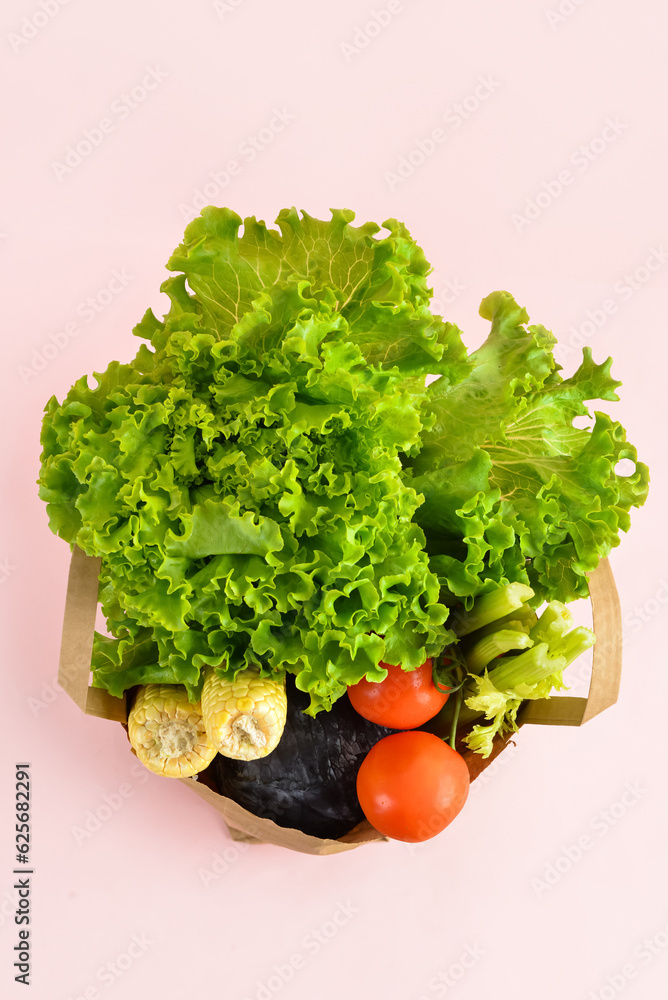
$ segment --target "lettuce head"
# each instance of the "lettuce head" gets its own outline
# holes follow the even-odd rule
[[[449,607],[514,580],[532,585],[538,600],[586,595],[586,575],[628,527],[629,508],[645,500],[648,473],[639,462],[629,478],[614,470],[620,458],[637,458],[620,425],[598,413],[591,431],[572,426],[590,398],[616,399],[608,362],[596,366],[588,351],[576,375],[563,381],[552,353],[553,336],[542,327],[526,327],[528,316],[505,291],[491,294],[480,309],[491,322],[490,338],[469,358],[457,327],[430,312],[429,264],[401,222],[353,226],[351,211],[333,211],[329,222],[284,209],[275,228],[211,206],[190,224],[166,266],[174,273],[161,286],[171,305],[161,321],[149,310],[133,332],[144,341],[130,365],[113,361],[91,384],[83,376],[62,401],[50,399],[43,422],[40,488],[54,533],[101,560],[100,597],[110,635],[95,635],[93,682],[117,696],[136,683],[181,683],[197,699],[206,666],[230,677],[253,663],[266,675],[293,672],[299,689],[310,693],[310,713],[326,708],[354,682],[385,677],[382,661],[414,668],[455,640],[448,626]]]

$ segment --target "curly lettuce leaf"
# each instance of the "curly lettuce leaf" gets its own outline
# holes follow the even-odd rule
[[[384,240],[373,240],[377,226],[350,228],[351,213],[335,213],[330,224],[281,212],[282,235],[248,219],[239,238],[239,218],[226,210],[209,209],[187,230],[185,244],[171,260],[185,271],[164,283],[171,307],[161,323],[148,311],[134,332],[146,340],[131,365],[111,364],[92,389],[85,378],[77,382],[61,405],[51,399],[44,424],[41,488],[54,530],[102,560],[100,597],[111,636],[95,638],[94,682],[116,694],[143,679],[185,684],[191,697],[198,697],[205,666],[232,677],[252,662],[268,675],[289,671],[311,698],[311,712],[328,707],[352,682],[382,674],[381,659],[416,667],[451,641],[436,575],[430,570],[423,532],[413,519],[422,498],[403,477],[402,455],[419,450],[425,375],[439,370],[450,383],[469,369],[457,330],[428,313],[427,263],[398,222]]]
[[[149,309],[133,332],[143,341],[132,364],[111,363],[92,389],[83,377],[61,402],[49,400],[43,424],[40,487],[53,531],[102,561],[100,596],[111,636],[94,640],[94,683],[116,693],[149,680],[185,684],[191,697],[198,698],[205,667],[231,677],[253,662],[267,675],[293,672],[299,689],[310,692],[312,714],[326,707],[361,677],[382,680],[381,660],[414,668],[452,641],[447,609],[515,580],[533,587],[536,601],[586,595],[586,574],[629,527],[629,509],[644,502],[648,472],[640,462],[628,478],[614,471],[620,458],[637,459],[620,426],[598,412],[591,432],[573,427],[589,399],[616,399],[608,362],[597,367],[586,350],[582,367],[564,381],[551,353],[555,339],[504,292],[493,292],[480,307],[493,326],[485,344],[468,358],[459,329],[429,311],[428,262],[401,222],[386,220],[387,236],[373,223],[354,228],[352,212],[335,210],[327,223],[289,209],[280,213],[275,230],[231,211],[210,207],[191,223],[167,266],[175,273],[162,284],[170,307],[161,321]],[[426,375],[439,376],[426,390]]]
[[[426,279],[431,267],[401,222],[391,218],[382,224],[391,234],[385,238],[374,238],[381,227],[374,223],[352,228],[353,211],[332,210],[332,220],[325,222],[293,209],[281,211],[276,219],[280,233],[252,217],[243,220],[243,234],[239,235],[242,219],[231,210],[208,207],[186,229],[184,240],[169,259],[168,268],[183,273],[198,302],[202,323],[224,338],[251,310],[258,297],[276,286],[297,276],[305,281],[315,299],[328,295],[337,312],[349,325],[348,341],[358,347],[367,362],[384,370],[395,369],[405,375],[443,374],[447,381],[457,381],[469,367],[458,329],[433,315],[428,308],[431,292]]]
[[[426,498],[415,517],[425,532],[432,565],[446,589],[469,606],[475,595],[512,580],[532,586],[536,604],[553,599],[568,601],[588,595],[586,574],[619,543],[619,531],[628,531],[630,507],[643,504],[648,490],[648,472],[627,440],[623,426],[597,411],[592,430],[574,427],[574,418],[590,415],[585,402],[592,399],[615,400],[618,383],[610,375],[611,359],[596,366],[587,347],[580,368],[569,379],[562,380],[552,354],[553,336],[541,326],[525,327],[528,317],[507,292],[495,292],[482,302],[480,314],[492,321],[490,336],[472,356],[473,371],[458,385],[431,384],[426,407],[434,422],[423,434],[421,452],[410,461],[410,484]],[[620,475],[615,469],[621,459],[630,459],[636,466],[631,476]]]

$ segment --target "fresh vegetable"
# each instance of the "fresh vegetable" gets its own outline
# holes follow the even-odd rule
[[[423,724],[436,715],[445,704],[449,696],[449,690],[439,691],[433,681],[433,665],[431,659],[427,659],[424,664],[414,670],[406,671],[397,665],[379,664],[387,673],[383,681],[373,682],[363,679],[347,689],[350,702],[358,713],[370,721],[394,729],[411,729]]]
[[[264,757],[273,751],[278,744],[284,729],[287,707],[284,681],[261,677],[260,671],[249,668],[236,676],[233,681],[222,679],[212,670],[208,672],[203,685],[201,703],[206,732],[216,750],[226,756],[243,760],[251,760]]]
[[[619,532],[629,530],[629,509],[645,502],[648,486],[648,468],[640,462],[621,425],[602,412],[595,412],[591,429],[574,427],[574,418],[589,417],[586,400],[618,400],[615,389],[621,384],[610,375],[611,359],[595,365],[590,348],[584,348],[582,365],[568,379],[562,379],[552,351],[556,338],[542,326],[527,326],[528,315],[507,292],[498,291],[483,300],[479,313],[493,325],[485,343],[469,357],[472,369],[456,385],[440,378],[428,386],[422,413],[427,426],[420,439],[420,451],[407,457],[406,465],[413,474],[407,481],[425,497],[414,517],[425,532],[431,570],[437,573],[443,587],[470,609],[473,599],[511,581],[532,587],[536,606],[552,598],[564,602],[589,595],[586,574],[619,543]],[[630,475],[621,475],[615,468],[623,458],[634,464]]]
[[[207,736],[199,703],[190,703],[184,687],[177,685],[150,684],[139,689],[128,717],[128,736],[139,760],[151,771],[170,777],[190,777],[207,767],[216,755],[216,749]]]
[[[409,842],[420,842],[435,836],[451,823],[465,804],[469,789],[469,772],[462,757],[434,734],[417,730],[392,734],[379,741],[369,752],[362,763],[357,778],[357,793],[362,810],[369,821],[379,832],[394,839]]]
[[[337,839],[351,830],[365,818],[357,799],[355,783],[360,764],[371,747],[392,731],[367,721],[355,712],[346,694],[338,699],[330,711],[318,713],[315,719],[304,713],[309,704],[309,696],[295,688],[294,677],[287,675],[287,717],[284,731],[276,750],[259,760],[241,761],[218,755],[209,767],[218,791],[258,816],[270,819],[282,827],[295,828],[313,836]]]
[[[510,616],[505,616],[496,632],[490,624],[480,639],[473,631],[466,656],[470,675],[465,694],[465,705],[475,713],[484,714],[490,725],[476,724],[465,738],[469,747],[487,757],[491,754],[495,735],[517,729],[517,714],[523,701],[549,697],[552,691],[565,688],[562,671],[595,643],[594,632],[584,627],[573,627],[573,617],[563,603],[555,601],[549,603],[538,619],[533,623],[519,612],[516,621]],[[517,655],[502,655],[510,651]]]
[[[400,222],[387,219],[383,238],[373,222],[354,229],[352,211],[335,211],[327,223],[292,210],[280,212],[277,232],[252,217],[243,221],[230,210],[209,207],[190,225],[167,267],[177,273],[162,284],[171,304],[162,322],[149,310],[133,332],[146,340],[130,364],[111,363],[92,386],[82,377],[63,401],[49,400],[43,425],[40,494],[47,503],[52,530],[101,561],[100,596],[110,636],[95,636],[92,682],[116,695],[137,684],[182,683],[192,701],[199,700],[208,669],[228,683],[253,666],[266,678],[282,682],[287,672],[309,696],[308,714],[328,709],[359,681],[380,682],[387,662],[409,672],[451,646],[460,647],[488,623],[506,618],[523,602],[568,601],[588,595],[587,573],[613,548],[647,494],[648,474],[618,421],[595,411],[591,429],[575,428],[573,420],[589,415],[587,400],[617,400],[609,360],[596,365],[587,347],[578,371],[564,379],[552,353],[555,338],[543,326],[529,326],[527,314],[506,291],[492,292],[479,309],[492,326],[485,344],[468,356],[457,328],[429,311],[428,262]],[[515,701],[525,689],[543,698],[556,672],[536,682],[517,680],[498,697],[473,685],[491,683],[485,674],[454,698],[486,698],[496,726],[512,725]],[[497,638],[497,652],[520,650],[507,636]],[[470,655],[477,670],[491,651],[482,647]],[[621,458],[634,463],[630,476],[616,472]]]
[[[52,529],[102,560],[100,597],[111,637],[96,637],[93,682],[116,695],[136,683],[178,681],[199,699],[205,667],[215,666],[230,679],[256,663],[267,678],[293,673],[310,696],[309,713],[328,707],[361,677],[381,678],[381,659],[415,668],[451,638],[436,576],[430,569],[423,531],[412,520],[421,497],[404,480],[401,456],[419,447],[425,372],[439,373],[450,383],[469,369],[457,329],[428,311],[427,261],[399,222],[388,222],[390,236],[375,240],[376,224],[351,228],[351,212],[336,212],[327,224],[289,210],[279,215],[280,234],[249,218],[239,237],[240,218],[230,211],[210,208],[191,224],[168,266],[183,273],[162,285],[172,304],[162,323],[149,311],[134,332],[150,341],[129,365],[111,364],[92,388],[85,377],[75,384],[62,405],[52,398],[44,421],[41,495],[48,503]]]
[[[465,636],[503,618],[512,618],[515,612],[521,609],[524,603],[534,597],[534,591],[528,586],[518,583],[512,583],[479,597],[469,612],[459,612],[453,615],[453,624],[456,635],[460,638]]]

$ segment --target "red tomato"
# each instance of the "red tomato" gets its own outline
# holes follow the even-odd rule
[[[469,788],[469,773],[464,758],[434,734],[421,731],[396,733],[381,739],[364,758],[357,777],[357,794],[364,814],[374,828],[388,837],[405,842],[421,842],[438,834],[457,816],[467,799]]]
[[[441,693],[434,685],[432,674],[432,661],[428,658],[423,665],[413,671],[405,671],[399,666],[380,663],[389,673],[382,682],[371,682],[365,679],[348,687],[349,698],[356,711],[369,721],[394,729],[410,729],[420,726],[435,716],[447,701],[450,693]]]

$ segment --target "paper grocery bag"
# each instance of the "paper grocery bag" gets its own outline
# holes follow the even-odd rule
[[[89,557],[78,547],[74,547],[70,564],[61,643],[58,679],[60,685],[84,713],[115,721],[127,722],[127,698],[115,698],[103,689],[90,687],[91,661],[94,635],[101,559]]]
[[[594,630],[597,640],[593,648],[593,664],[588,698],[560,697],[526,702],[518,714],[518,724],[580,725],[617,702],[621,670],[621,610],[612,572],[606,558],[589,577]],[[58,679],[61,686],[85,713],[127,725],[128,698],[114,698],[106,690],[90,687],[90,672],[97,606],[100,559],[86,556],[76,545],[72,553],[67,590]],[[208,771],[204,770],[195,778],[178,779],[221,814],[233,839],[250,843],[267,843],[309,854],[322,855],[351,850],[364,844],[388,840],[365,821],[339,840],[323,839],[307,835],[297,830],[280,827],[272,821],[255,816],[232,800],[218,794],[213,787]],[[472,781],[511,743],[513,733],[494,739],[492,754],[486,759],[468,749],[462,741],[470,728],[471,722],[457,731],[457,747],[467,764]]]
[[[588,698],[561,696],[526,702],[521,711],[521,722],[552,725],[581,725],[617,702],[620,684],[622,660],[622,634],[621,609],[618,594],[608,559],[603,559],[593,573],[589,574],[589,585],[593,619],[593,629],[596,639],[593,649],[593,661]]]

